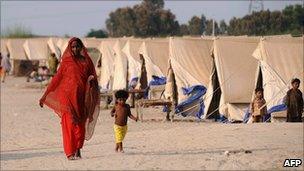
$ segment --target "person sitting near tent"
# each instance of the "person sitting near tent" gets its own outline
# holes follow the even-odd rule
[[[130,107],[127,103],[126,105],[126,101],[128,98],[128,92],[124,90],[120,90],[115,93],[116,100],[115,105],[111,112],[111,116],[114,117],[115,115],[115,120],[114,129],[116,146],[115,149],[116,152],[124,152],[123,149],[122,142],[127,132],[127,123],[128,117],[129,117],[137,122],[138,120],[138,118],[132,115],[130,109]]]
[[[287,107],[287,122],[302,122],[303,105],[303,101],[302,92],[298,89],[300,85],[300,80],[297,78],[296,78],[292,80],[291,85],[292,83],[292,88],[288,91],[286,96],[285,103]]]
[[[6,74],[10,72],[11,68],[10,58],[10,54],[8,53],[6,57],[4,57],[6,56],[2,57],[1,62],[1,73],[2,71],[1,76],[1,81],[4,83],[6,75]]]
[[[251,111],[252,119],[253,123],[261,122],[263,117],[263,116],[267,114],[267,108],[265,104],[266,104],[266,102],[263,96],[263,88],[256,88],[255,91],[255,97],[252,103],[251,104]]]
[[[42,81],[48,80],[50,77],[50,71],[46,66],[42,66],[41,69],[41,73],[38,74],[41,75]]]
[[[30,79],[32,79],[36,82],[41,82],[49,79],[50,78],[49,69],[45,66],[41,66],[37,68],[33,68],[33,70],[27,78],[27,82],[30,82]]]
[[[39,80],[38,69],[39,68],[33,68],[32,72],[28,75],[27,79],[27,83],[28,81],[29,83],[32,78],[35,82],[37,82],[41,81]]]
[[[57,58],[56,57],[55,53],[51,53],[51,55],[48,61],[49,68],[50,72],[50,75],[52,75],[56,74],[57,70],[58,63],[59,63]]]

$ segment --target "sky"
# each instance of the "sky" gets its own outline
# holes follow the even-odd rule
[[[1,33],[8,28],[11,28],[17,25],[29,28],[34,34],[41,35],[46,35],[63,36],[66,34],[73,36],[83,37],[92,29],[106,28],[105,22],[108,17],[110,12],[120,7],[132,6],[141,2],[136,0],[128,1],[47,1],[5,1],[1,0]],[[208,18],[213,18],[217,21],[224,20],[228,23],[232,17],[241,17],[249,13],[248,12],[250,1],[202,1],[180,1],[165,1],[165,9],[170,9],[175,15],[180,24],[187,23],[191,17],[195,15],[200,16],[203,14]],[[275,10],[282,10],[286,5],[303,4],[302,0],[270,1],[263,0],[264,9]]]

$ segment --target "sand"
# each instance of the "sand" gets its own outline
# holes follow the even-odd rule
[[[7,77],[6,83],[1,84],[1,170],[15,169],[30,170],[74,170],[78,169],[105,170],[204,170],[251,169],[283,169],[283,163],[286,158],[303,158],[303,123],[297,123],[225,124],[210,122],[188,122],[177,116],[178,122],[170,123],[150,120],[162,118],[161,108],[144,108],[145,118],[149,121],[139,122],[129,121],[129,131],[124,141],[125,154],[115,153],[114,149],[113,122],[108,110],[102,110],[96,128],[94,136],[90,141],[86,141],[82,153],[83,159],[74,161],[68,161],[63,152],[60,119],[47,107],[41,109],[38,105],[38,101],[44,90],[37,88],[40,84],[26,83],[24,78]],[[252,153],[244,153],[247,149]],[[303,165],[297,169],[303,169]]]

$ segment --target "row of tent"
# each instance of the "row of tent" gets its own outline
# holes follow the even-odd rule
[[[150,38],[145,39],[127,38],[89,39],[82,39],[87,48],[96,48],[100,53],[99,58],[92,61],[96,64],[100,63],[98,70],[101,91],[112,91],[120,89],[128,89],[131,83],[136,80],[136,88],[150,90],[154,87],[162,87],[164,90],[160,98],[172,99],[177,104],[175,112],[184,116],[194,115],[200,118],[210,118],[215,117],[224,118],[229,121],[243,121],[254,94],[254,88],[259,87],[264,87],[264,97],[267,103],[268,112],[271,113],[286,110],[283,101],[286,93],[290,87],[290,80],[296,77],[303,81],[303,37],[292,37],[288,34],[278,36],[254,37],[240,36],[218,37],[200,37],[196,38],[190,37]],[[38,39],[13,39],[1,40],[1,52],[6,50],[10,52],[12,59],[19,59],[25,54],[27,60],[46,60],[48,52],[54,52],[59,57],[66,47],[69,39],[57,38],[40,38]],[[303,93],[303,83],[299,88]]]
[[[1,55],[5,55],[9,53],[12,64],[13,74],[17,76],[22,76],[27,74],[32,69],[33,65],[38,65],[40,62],[40,65],[46,65],[51,53],[55,53],[56,57],[59,58],[67,46],[69,40],[68,38],[46,37],[40,38],[13,38],[11,39],[1,38]],[[95,48],[100,44],[100,40],[87,38],[83,40],[86,46],[90,48]]]

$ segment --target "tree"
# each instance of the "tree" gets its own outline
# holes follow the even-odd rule
[[[300,5],[293,5],[285,7],[282,11],[270,11],[268,10],[264,11],[254,12],[250,15],[247,15],[241,18],[232,18],[229,23],[228,32],[229,35],[245,35],[243,34],[252,35],[264,35],[287,34],[295,34],[297,35],[303,33],[304,21],[304,8]]]
[[[159,17],[158,30],[160,36],[173,35],[174,35],[178,34],[179,28],[179,24],[175,19],[175,15],[170,12],[172,11],[168,10],[158,10],[157,17]]]
[[[213,31],[213,19],[208,19],[206,22],[206,29],[205,34],[208,35],[212,35]],[[215,25],[214,29],[214,33],[215,35],[219,34],[219,29],[218,25],[216,21],[214,21],[214,27]]]
[[[207,22],[206,24],[207,20],[204,14],[202,14],[201,17],[201,29],[203,34],[206,30],[206,26]]]
[[[106,20],[106,26],[109,32],[110,36],[117,37],[126,36],[130,36],[134,35],[135,31],[135,26],[136,16],[133,9],[128,7],[126,8],[118,8],[115,12],[111,12],[109,16],[110,16],[110,18]]]
[[[106,25],[110,36],[118,37],[123,36],[137,36],[141,37],[154,36],[159,36],[174,35],[178,34],[179,30],[179,25],[176,19],[174,14],[169,10],[163,9],[164,5],[164,0],[145,0],[140,4],[136,5],[131,8],[130,7],[124,8],[120,8],[115,11],[110,13],[109,17],[106,21]]]
[[[227,34],[228,30],[228,27],[225,21],[223,20],[220,21],[219,32],[221,34]]]
[[[164,0],[143,0],[142,5],[143,6],[147,8],[152,11],[154,11],[158,9],[163,9],[164,7]]]
[[[189,29],[187,24],[181,24],[180,27],[180,35],[189,35],[190,33]]]
[[[86,37],[90,37],[103,38],[107,38],[108,37],[108,33],[104,30],[101,29],[97,30],[91,29],[89,33],[87,33]]]
[[[202,21],[199,17],[195,16],[194,15],[188,23],[189,27],[188,25],[190,35],[202,35],[203,31],[203,26]]]

